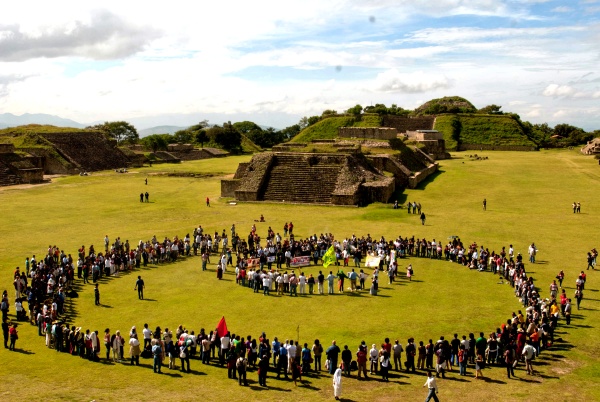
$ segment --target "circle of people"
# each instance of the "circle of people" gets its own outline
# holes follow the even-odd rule
[[[334,377],[334,388],[341,392],[341,371],[349,376],[355,369],[367,379],[367,363],[371,363],[369,374],[379,373],[385,381],[391,368],[413,372],[417,369],[433,370],[440,376],[458,366],[460,375],[465,375],[469,363],[475,366],[475,378],[480,378],[486,364],[505,366],[509,379],[519,361],[524,361],[527,374],[533,374],[532,360],[543,350],[554,345],[554,332],[561,317],[570,325],[572,308],[571,302],[562,286],[566,274],[561,270],[549,288],[550,297],[545,299],[540,296],[532,278],[527,276],[522,256],[511,245],[496,253],[474,243],[466,247],[456,235],[443,247],[440,242],[399,237],[389,243],[383,236],[377,241],[369,235],[359,238],[354,235],[338,242],[332,234],[313,236],[303,240],[294,240],[292,222],[284,226],[284,238],[269,229],[264,249],[254,224],[247,239],[241,239],[231,225],[232,245],[228,248],[227,234],[204,235],[201,225],[182,239],[176,237],[159,242],[155,236],[148,242],[141,241],[134,247],[118,238],[111,245],[108,235],[104,238],[105,252],[96,254],[94,246],[79,248],[77,261],[56,246],[49,246],[45,257],[38,262],[34,256],[25,260],[25,270],[15,269],[14,276],[16,319],[38,325],[38,335],[45,338],[46,346],[97,362],[100,358],[100,332],[68,325],[63,317],[67,317],[65,302],[67,297],[76,297],[76,292],[72,289],[75,277],[88,284],[90,271],[94,283],[103,275],[110,276],[145,265],[176,261],[180,255],[201,255],[204,271],[212,253],[219,253],[219,242],[222,246],[217,269],[218,278],[231,262],[233,252],[237,254],[236,281],[243,286],[249,274],[242,275],[248,258],[259,258],[258,267],[249,281],[254,289],[270,288],[273,262],[278,268],[290,267],[292,256],[310,256],[316,264],[333,248],[331,264],[348,266],[351,257],[356,267],[360,267],[362,255],[378,256],[379,260],[373,280],[377,282],[377,273],[386,264],[390,284],[397,272],[396,258],[414,257],[443,259],[475,269],[499,273],[510,285],[523,304],[524,314],[520,310],[498,328],[486,335],[482,331],[476,339],[473,333],[447,341],[443,336],[435,343],[409,339],[405,346],[398,339],[392,344],[388,338],[379,346],[362,341],[354,355],[345,344],[343,351],[334,341],[325,349],[318,339],[310,344],[292,340],[279,341],[276,336],[271,343],[263,332],[257,340],[251,336],[242,337],[219,328],[207,333],[202,328],[197,336],[179,325],[174,336],[170,330],[158,327],[152,332],[146,323],[142,332],[144,343],[142,347],[135,325],[130,331],[127,344],[119,331],[104,330],[103,341],[107,360],[120,361],[124,360],[124,347],[128,344],[131,364],[139,365],[139,356],[153,358],[153,371],[161,372],[162,363],[167,356],[169,369],[176,369],[176,359],[180,358],[182,371],[190,372],[190,358],[198,354],[205,365],[217,358],[220,365],[227,365],[229,377],[238,379],[241,384],[247,384],[246,372],[258,367],[259,384],[265,386],[270,363],[278,377],[291,375],[295,383],[305,373],[321,371],[321,361],[325,356],[325,367]],[[8,321],[8,293],[5,289],[2,296],[3,329],[5,346],[10,339],[10,349],[14,350],[18,338],[17,323]],[[343,281],[347,276],[351,282],[350,290],[364,289],[364,272],[355,273],[353,268],[349,276],[338,270],[338,291],[343,291]],[[295,294],[293,275],[289,275],[286,290],[285,273],[276,277],[277,289]],[[582,270],[576,281],[575,299],[579,310],[587,277]],[[588,254],[588,269],[595,269],[597,252],[594,248]],[[530,263],[534,263],[538,249],[532,243],[528,250]],[[316,280],[319,293],[323,295],[323,279],[321,273]],[[311,293],[314,283],[310,277],[305,279]],[[332,279],[328,277],[329,293],[333,292]],[[23,306],[26,300],[29,307],[29,318]],[[413,273],[410,267],[406,275],[409,280]],[[98,287],[96,283],[96,300],[99,304]],[[257,272],[264,277],[257,281]]]

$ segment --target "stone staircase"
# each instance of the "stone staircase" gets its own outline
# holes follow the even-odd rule
[[[56,150],[61,156],[81,170],[91,171],[106,170],[127,167],[129,164],[129,159],[110,141],[101,133],[96,132],[76,132],[72,133],[47,133],[39,134],[53,144]]]
[[[342,165],[336,159],[326,160],[319,160],[300,155],[278,155],[268,175],[268,180],[264,187],[263,200],[267,201],[304,202],[309,203],[332,204],[332,197]]]
[[[4,164],[5,163],[0,162],[0,186],[9,186],[13,185],[22,184],[21,178],[17,176],[12,173],[10,168]]]

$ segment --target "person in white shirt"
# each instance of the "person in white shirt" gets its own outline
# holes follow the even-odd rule
[[[148,323],[144,324],[143,334],[144,340],[144,349],[148,349],[151,345],[152,332],[148,327]]]
[[[302,272],[299,277],[299,286],[300,294],[305,294],[306,292],[306,278],[303,272]]]
[[[427,374],[428,377],[423,387],[428,387],[429,392],[425,402],[429,402],[432,398],[435,402],[439,402],[437,395],[438,389],[436,381],[436,378],[433,376],[431,371],[428,371]]]
[[[338,367],[335,372],[333,376],[333,380],[334,396],[336,400],[339,400],[341,395],[341,390],[342,390],[341,386],[342,378],[342,372],[341,367]]]

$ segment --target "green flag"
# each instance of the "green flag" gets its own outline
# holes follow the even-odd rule
[[[335,253],[334,246],[332,245],[323,256],[322,259],[323,263],[323,267],[326,268],[330,265],[336,261],[336,257]]]

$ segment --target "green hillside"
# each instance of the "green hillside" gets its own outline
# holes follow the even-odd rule
[[[536,147],[537,145],[527,137],[518,123],[510,115],[478,115],[449,114],[437,116],[434,129],[442,132],[446,141],[446,148],[449,150],[456,150],[457,140],[464,144],[474,144],[504,146],[518,145],[519,146],[531,146]]]
[[[312,125],[307,127],[292,139],[291,142],[302,143],[307,143],[315,139],[333,139],[337,137],[338,132],[338,128],[343,127],[353,126],[355,121],[354,117],[328,117]]]
[[[308,127],[307,127],[291,140],[290,142],[307,143],[315,139],[335,139],[338,135],[338,128],[343,127],[381,127],[381,118],[378,114],[372,113],[362,114],[359,121],[356,121],[356,118],[351,116],[339,116],[326,118]]]
[[[241,135],[241,144],[242,152],[245,153],[251,153],[260,152],[263,150],[247,137],[245,135]]]

